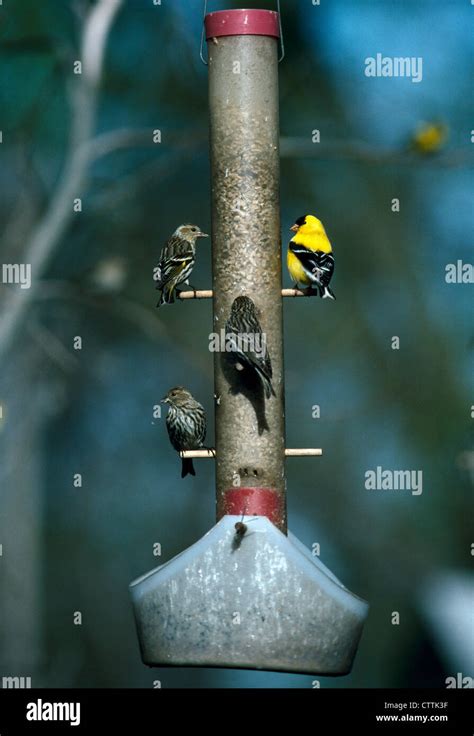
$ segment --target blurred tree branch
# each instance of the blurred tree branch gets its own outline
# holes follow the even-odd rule
[[[69,373],[79,368],[80,364],[78,360],[48,328],[43,325],[36,319],[26,322],[27,329],[34,341],[39,345],[46,355],[62,369],[65,373]]]
[[[123,128],[106,132],[97,136],[86,144],[86,153],[90,161],[106,156],[118,150],[142,146],[146,147],[155,145],[152,140],[153,136],[153,132],[151,128],[136,129],[130,128]]]
[[[358,161],[377,164],[382,163],[390,163],[414,165],[429,164],[443,167],[474,166],[474,159],[469,149],[465,148],[444,150],[434,155],[421,155],[407,147],[393,148],[378,146],[360,141],[331,141],[327,143],[313,143],[310,137],[303,137],[281,136],[280,141],[280,153],[283,158],[297,158],[329,160]]]
[[[130,297],[120,294],[120,299],[116,299],[114,295],[105,293],[95,293],[62,280],[44,279],[41,283],[41,288],[35,296],[35,300],[42,302],[56,300],[63,300],[67,302],[75,301],[93,309],[105,310],[138,328],[146,338],[153,342],[159,342],[166,341],[171,349],[183,352],[183,359],[192,364],[194,370],[198,370],[204,375],[208,375],[209,365],[206,355],[197,354],[183,337],[177,341],[175,332],[160,319],[155,310],[151,310]],[[53,344],[53,340],[59,341],[54,335],[42,332],[38,337],[37,342],[50,357],[62,368],[66,368],[65,362],[60,360],[58,353],[58,346]],[[74,365],[70,362],[68,369]],[[61,342],[63,349],[68,350]]]
[[[68,226],[73,215],[73,200],[79,197],[85,183],[89,162],[88,145],[93,135],[98,91],[102,73],[105,49],[109,32],[123,0],[97,0],[85,18],[82,35],[80,59],[82,63],[82,73],[77,75],[71,88],[71,129],[69,149],[61,176],[46,213],[29,237],[23,255],[23,262],[31,265],[32,280],[31,288],[10,290],[9,299],[3,306],[3,316],[0,322],[0,359],[4,356],[38,288],[39,280]]]

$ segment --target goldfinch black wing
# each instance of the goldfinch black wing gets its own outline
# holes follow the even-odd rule
[[[334,258],[332,253],[326,253],[322,251],[313,251],[300,244],[299,245],[290,240],[289,249],[299,260],[303,268],[311,280],[324,287],[329,285],[334,269]]]

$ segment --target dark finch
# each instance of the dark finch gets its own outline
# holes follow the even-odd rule
[[[255,372],[263,383],[266,399],[275,394],[271,381],[272,375],[271,361],[266,345],[266,337],[262,331],[257,315],[257,311],[254,302],[248,296],[238,296],[234,301],[231,308],[231,313],[226,323],[226,340],[232,340],[233,346],[233,351],[236,361],[236,368],[242,370],[246,368]]]
[[[195,400],[191,393],[183,387],[178,386],[169,390],[162,402],[167,403],[169,408],[166,420],[167,429],[171,444],[176,451],[193,450],[202,448],[206,433],[206,417],[205,412],[201,404]],[[182,478],[188,474],[195,475],[192,458],[182,458]]]

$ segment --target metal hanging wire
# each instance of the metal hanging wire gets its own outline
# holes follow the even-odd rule
[[[200,46],[200,58],[203,64],[207,66],[208,64],[207,60],[204,56],[203,49],[204,49],[205,33],[205,25],[204,23],[207,12],[207,0],[204,0],[203,5],[203,9],[202,26]],[[285,53],[282,24],[280,0],[276,0],[278,17],[279,29],[280,39],[279,37],[280,45],[280,55],[278,61],[280,62],[285,58]]]
[[[279,63],[283,60],[285,56],[285,52],[283,35],[283,31],[281,13],[280,0],[277,0],[277,8],[279,27],[280,39],[279,37],[280,45],[280,55],[278,59]]]
[[[207,66],[208,64],[207,60],[204,58],[203,51],[204,44],[205,28],[205,23],[204,23],[207,12],[207,0],[204,0],[203,10],[202,27],[200,47],[200,58],[203,64]]]

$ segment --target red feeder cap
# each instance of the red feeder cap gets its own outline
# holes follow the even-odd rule
[[[241,35],[251,35],[268,36],[280,38],[278,13],[274,11],[255,9],[235,9],[214,12],[207,14],[205,18],[205,23],[206,39],[214,37]]]

